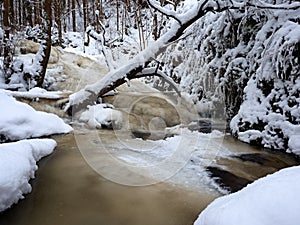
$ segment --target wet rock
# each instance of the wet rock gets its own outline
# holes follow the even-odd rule
[[[139,117],[139,120],[149,129],[149,125],[153,119],[154,118],[160,118],[160,121],[164,121],[163,122],[167,127],[171,127],[180,124],[180,118],[178,113],[175,107],[170,103],[164,99],[162,98],[152,96],[148,96],[139,99],[133,103],[130,109],[130,114],[133,114]]]
[[[232,173],[217,167],[210,166],[205,169],[209,172],[211,178],[215,178],[214,179],[220,186],[221,187],[231,192],[235,192],[239,190],[248,185],[251,181],[247,179],[237,176],[236,175]]]
[[[143,138],[141,139],[146,140],[150,137],[151,133],[149,131],[145,130],[132,130],[131,132],[135,138]]]
[[[196,120],[198,121],[194,121],[188,125],[188,129],[192,131],[196,131],[204,133],[211,133],[212,129],[212,124],[210,120]]]
[[[232,156],[235,158],[237,158],[243,161],[244,162],[252,162],[257,163],[261,165],[263,165],[266,161],[267,160],[266,156],[263,155],[258,153],[253,153],[255,154],[244,154],[236,156]]]
[[[29,40],[22,40],[17,43],[16,49],[19,49],[19,51],[22,54],[27,54],[32,53],[30,54],[35,54],[39,51],[40,47],[40,44]],[[57,50],[56,49],[52,47],[51,50],[49,61],[49,64],[54,64],[58,62],[59,58],[59,54]],[[18,53],[18,50],[16,50],[17,51]]]
[[[269,155],[259,153],[255,153],[251,154],[243,154],[231,157],[236,158],[243,161],[244,162],[251,162],[256,163],[260,165],[267,166],[273,166],[271,167],[277,166],[275,167],[279,169],[288,166],[287,164],[275,157],[273,157]]]
[[[157,97],[151,96],[147,96],[138,99],[134,102],[129,110],[128,119],[129,124],[128,126],[134,137],[139,138],[145,139],[156,140],[165,139],[167,134],[165,129],[168,127],[171,127],[180,123],[180,118],[178,113],[175,107],[169,102],[164,99]]]
[[[101,123],[101,129],[107,129],[114,130],[118,130],[122,128],[122,125],[119,123],[113,120],[107,120],[109,121],[105,121],[105,123]]]

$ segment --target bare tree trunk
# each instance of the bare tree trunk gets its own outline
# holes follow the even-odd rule
[[[141,8],[139,6],[138,11],[138,22],[140,25],[139,24],[141,36],[142,49],[145,49],[145,40],[144,33],[143,24],[141,12]]]
[[[53,3],[54,8],[55,22],[57,24],[58,34],[58,45],[61,46],[62,44],[62,2],[59,0],[54,0]]]
[[[43,4],[43,8],[45,13],[44,24],[44,40],[41,46],[40,51],[36,54],[40,54],[42,56],[40,60],[37,62],[40,64],[41,68],[38,75],[35,79],[36,83],[37,83],[36,86],[41,87],[43,84],[50,55],[51,49],[51,36],[52,16],[52,0],[44,0]]]
[[[157,14],[158,13],[154,12],[153,21],[153,30],[152,32],[154,40],[157,40],[158,38],[158,23]]]
[[[34,3],[35,18],[35,23],[37,24],[41,24],[41,11],[40,6],[41,8],[40,4],[42,4],[38,1]]]
[[[120,17],[119,13],[120,15],[119,11],[120,3],[119,5],[119,0],[116,0],[116,4],[117,16],[117,22],[116,20],[117,26],[117,31],[119,31],[119,15]]]
[[[3,19],[3,23],[5,32],[4,37],[4,56],[3,67],[5,82],[8,83],[12,72],[11,69],[11,64],[13,59],[12,54],[12,50],[11,46],[12,46],[10,38],[10,24],[9,19],[10,11],[10,0],[5,0],[4,2],[3,9],[4,7]]]
[[[91,3],[92,13],[92,20],[93,22],[96,21],[96,13],[95,15],[96,11],[96,4],[95,0],[91,0],[90,5]]]
[[[99,10],[99,14],[100,18],[99,18],[101,22],[102,22],[104,18],[103,11],[102,0],[98,0]]]
[[[84,32],[86,30],[87,26],[87,4],[86,0],[82,0],[83,6],[83,16],[84,28]]]
[[[67,31],[69,28],[70,21],[70,17],[69,14],[67,15],[69,16],[65,16],[64,14],[64,22],[63,26],[64,32],[68,32]],[[66,4],[65,8],[66,6],[64,13],[71,13],[71,3],[70,1],[72,0],[67,0]]]
[[[21,26],[23,25],[23,19],[22,10],[23,2],[24,1],[20,0],[18,2],[18,25]]]
[[[15,25],[15,15],[14,4],[14,0],[10,0],[9,4],[10,12],[9,11],[10,26],[11,30],[13,30]]]
[[[74,32],[78,31],[76,29],[76,12],[75,8],[76,10],[75,0],[71,0],[71,6],[72,10],[71,8],[72,14],[72,24],[73,32]]]

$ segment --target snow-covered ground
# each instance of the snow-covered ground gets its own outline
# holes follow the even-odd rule
[[[24,140],[12,143],[0,144],[0,212],[5,210],[15,203],[24,198],[24,194],[30,193],[32,188],[28,181],[32,178],[34,178],[34,174],[38,167],[37,168],[36,162],[45,156],[50,154],[56,146],[56,142],[51,139],[32,139],[30,140]]]
[[[272,225],[276,224],[287,225],[292,225],[299,224],[300,218],[300,196],[299,192],[300,188],[300,166],[294,166],[296,167],[287,168],[266,177],[260,179],[249,185],[240,191],[217,199],[210,204],[200,215],[194,224],[195,225]]]
[[[13,97],[9,96],[6,92],[0,91],[0,104],[2,107],[0,113],[0,136],[2,141],[9,140],[11,141],[37,137],[46,136],[53,134],[62,133],[70,133],[73,129],[69,125],[65,124],[63,120],[56,115],[43,112],[36,111],[31,107],[27,104],[16,101]]]

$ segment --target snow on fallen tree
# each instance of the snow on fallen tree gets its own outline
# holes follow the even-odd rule
[[[3,211],[19,201],[19,199],[23,199],[25,194],[31,193],[32,188],[28,181],[33,178],[34,178],[34,174],[38,167],[37,168],[36,162],[40,160],[43,157],[51,154],[56,146],[56,141],[49,139],[36,139],[32,140],[24,140],[12,143],[0,144],[0,212]]]
[[[185,1],[182,8],[180,9],[180,13],[163,10],[163,7],[157,6],[158,5],[157,1],[148,0],[149,5],[161,12],[171,16],[174,20],[169,30],[156,41],[144,50],[138,54],[125,65],[115,70],[111,71],[104,77],[94,84],[86,86],[85,88],[71,95],[69,99],[69,102],[66,107],[69,114],[73,113],[97,101],[98,97],[102,96],[106,93],[127,82],[128,80],[138,78],[143,74],[143,70],[151,65],[151,62],[155,61],[156,57],[167,48],[167,46],[180,39],[184,36],[186,30],[197,20],[209,12],[213,11],[217,12],[226,10],[229,8],[239,8],[243,6],[243,4],[231,1],[226,4],[222,1],[217,1],[203,0],[199,1],[193,0]],[[94,32],[88,31],[95,38],[103,41],[103,37],[101,35],[97,36]],[[159,75],[160,73],[154,73]]]

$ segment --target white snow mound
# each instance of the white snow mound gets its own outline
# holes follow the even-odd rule
[[[7,140],[18,140],[36,137],[46,136],[54,134],[63,133],[70,133],[73,129],[72,127],[64,123],[64,121],[56,115],[48,113],[37,111],[27,104],[16,101],[13,97],[9,96],[1,90],[0,93],[0,104],[1,108],[0,113],[0,138]]]
[[[300,192],[300,166],[296,166],[289,168],[283,169],[273,174],[260,179],[249,185],[243,189],[235,193],[225,196],[219,198],[214,201],[200,214],[199,218],[195,221],[194,225],[272,225],[277,224],[292,225],[299,224],[300,218]]]
[[[32,188],[28,181],[32,178],[34,178],[34,174],[38,167],[37,168],[36,162],[45,156],[50,154],[54,149],[57,145],[55,141],[51,139],[36,139],[32,140],[24,140],[12,143],[0,144],[0,212],[8,208],[12,205],[18,202],[19,199],[23,199],[25,194],[30,193]]]
[[[121,112],[117,110],[113,109],[113,106],[108,104],[96,104],[98,105],[88,106],[88,110],[84,111],[81,115],[79,120],[86,123],[92,128],[96,128],[101,129],[103,126],[110,127],[112,126],[117,128],[122,126],[123,117]]]

